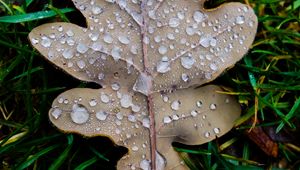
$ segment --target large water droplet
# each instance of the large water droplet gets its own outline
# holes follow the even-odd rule
[[[162,53],[162,55],[166,53],[167,53],[168,50],[167,47],[162,45],[163,46],[160,46],[158,50],[161,55]]]
[[[119,36],[118,39],[122,44],[126,44],[126,45],[130,43],[130,39],[126,36]]]
[[[144,117],[146,118],[143,118],[142,123],[143,126],[147,128],[150,128],[150,119],[148,117]]]
[[[103,9],[101,7],[97,6],[93,6],[92,9],[92,13],[95,15],[97,15],[103,12]]]
[[[82,124],[87,122],[89,118],[90,115],[85,107],[81,105],[75,104],[72,107],[72,112],[70,114],[72,121],[77,124]]]
[[[112,36],[108,33],[107,33],[105,34],[104,34],[103,38],[104,42],[109,43],[107,44],[111,44],[113,41],[113,40]]]
[[[61,116],[62,112],[62,110],[57,108],[54,108],[51,113],[52,116],[56,119],[57,119]]]
[[[180,23],[180,20],[177,18],[171,18],[169,21],[169,26],[173,28],[178,27]]]
[[[170,63],[168,59],[164,59],[160,61],[157,63],[157,64],[156,68],[157,72],[161,73],[165,73],[169,71],[170,71],[171,67],[170,69]]]
[[[210,38],[208,37],[202,36],[204,37],[201,37],[199,42],[200,44],[201,45],[206,48],[210,46]]]
[[[195,63],[195,59],[192,57],[194,56],[188,55],[181,57],[181,64],[184,68],[189,69],[191,69],[194,63]]]
[[[125,108],[129,108],[132,104],[132,96],[131,95],[123,94],[120,100],[120,102],[121,106]]]
[[[97,104],[97,100],[96,99],[92,99],[89,101],[89,105],[92,107],[96,106]]]
[[[133,90],[141,93],[147,96],[149,96],[147,95],[151,92],[151,88],[150,84],[151,86],[152,77],[146,73],[140,73],[140,74],[136,80],[134,86],[133,85]]]
[[[120,87],[119,83],[115,82],[111,84],[111,88],[116,91],[120,89]]]
[[[41,45],[46,48],[50,47],[52,43],[52,42],[48,37],[44,36],[41,37],[42,41],[41,39]]]
[[[114,60],[117,61],[121,58],[121,53],[120,55],[121,49],[118,47],[114,47],[111,52],[111,54]]]
[[[102,121],[106,120],[107,116],[108,118],[108,113],[104,111],[100,111],[96,112],[96,117],[97,119]]]
[[[99,33],[91,33],[90,32],[89,37],[92,41],[97,41],[99,36]]]
[[[193,19],[198,23],[202,22],[203,20],[204,22],[205,16],[202,12],[198,11],[195,11],[193,15]]]
[[[71,59],[74,55],[74,50],[72,49],[65,49],[63,53],[62,54],[65,59]]]
[[[77,51],[82,54],[86,53],[88,51],[88,47],[84,44],[83,43],[79,43],[76,48]]]
[[[167,124],[172,122],[172,118],[171,120],[170,116],[165,116],[163,119],[163,123]]]
[[[140,168],[143,170],[151,170],[151,165],[149,160],[143,159],[140,163]]]

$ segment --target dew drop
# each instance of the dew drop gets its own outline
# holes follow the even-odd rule
[[[179,120],[179,116],[177,114],[173,114],[175,115],[172,115],[172,119],[175,120]]]
[[[56,119],[57,119],[61,116],[62,112],[62,110],[57,108],[54,108],[52,112],[51,113],[52,116]]]
[[[138,151],[139,148],[137,146],[133,146],[132,149],[134,151]]]
[[[195,59],[190,55],[186,55],[186,56],[181,57],[181,64],[184,68],[188,69],[191,69],[194,63],[195,63]]]
[[[120,88],[120,87],[119,83],[115,82],[111,84],[111,88],[115,91],[119,90]]]
[[[89,114],[87,110],[84,106],[81,106],[77,104],[74,104],[72,107],[72,112],[70,114],[72,121],[77,124],[82,124],[87,122],[89,118]]]
[[[205,132],[204,135],[207,139],[208,138],[210,137],[210,133],[209,132]]]
[[[101,110],[101,111],[96,112],[96,118],[99,120],[103,121],[107,119],[108,115],[108,113],[104,111]]]
[[[195,110],[192,110],[191,112],[191,116],[196,117],[198,114],[199,113]]]
[[[179,110],[181,102],[178,100],[176,100],[171,103],[171,108],[174,110]]]
[[[67,30],[69,31],[66,31],[67,36],[71,37],[74,36],[74,32],[71,30]]]
[[[119,112],[116,114],[117,119],[122,120],[123,118],[123,113]]]
[[[208,66],[214,71],[216,71],[218,68],[216,64],[212,63]]]
[[[99,73],[98,75],[98,79],[101,80],[103,80],[105,76],[103,73]]]
[[[185,73],[184,72],[181,76],[181,78],[184,82],[188,82],[189,78],[189,76]]]
[[[31,41],[33,44],[38,44],[39,42],[39,40],[35,38],[32,38]]]
[[[187,25],[186,30],[187,35],[191,36],[195,34],[195,30],[192,26],[188,26]]]
[[[111,55],[115,61],[117,61],[121,58],[121,54],[120,53],[121,49],[118,47],[114,47],[111,52]]]
[[[173,28],[178,27],[180,23],[180,20],[177,18],[171,18],[169,21],[169,26]]]
[[[203,104],[202,101],[197,101],[196,104],[197,107],[200,108],[201,108]]]
[[[125,108],[129,108],[132,104],[132,96],[125,94],[123,95],[122,96],[120,102],[121,106]]]
[[[95,15],[97,15],[103,12],[103,9],[101,7],[97,6],[93,6],[92,9],[92,13]]]
[[[81,53],[82,54],[86,53],[88,51],[88,47],[84,44],[83,43],[79,43],[76,48],[77,52]]]
[[[150,119],[147,117],[146,117],[142,119],[142,125],[147,128],[150,128]]]
[[[107,44],[111,44],[113,41],[113,40],[112,36],[108,33],[107,33],[105,34],[104,34],[103,38],[104,42],[109,43]]]
[[[216,110],[217,106],[216,104],[210,104],[209,108],[212,110]]]
[[[110,100],[108,95],[103,93],[100,95],[101,102],[102,101],[104,103],[108,103]]]
[[[200,44],[201,45],[206,48],[210,46],[210,38],[204,36],[202,37],[201,37],[199,42]]]
[[[50,47],[52,43],[52,42],[48,37],[44,36],[41,37],[42,41],[41,39],[41,45],[46,48]]]
[[[96,99],[92,99],[89,101],[89,105],[92,107],[96,106],[97,104],[97,100]]]
[[[130,43],[130,41],[128,37],[126,36],[119,36],[118,39],[121,43],[126,45]]]
[[[202,12],[198,11],[195,11],[193,15],[193,20],[194,18],[195,22],[199,23],[203,21],[204,21],[205,17],[205,16]]]
[[[170,69],[170,62],[167,60],[161,60],[163,61],[159,61],[157,64],[156,68],[157,72],[161,73],[165,73],[169,71],[170,71],[171,67]]]
[[[143,159],[140,163],[140,168],[143,170],[150,170],[151,169],[151,165],[149,160]]]
[[[128,121],[132,122],[136,122],[136,118],[135,115],[131,114],[129,115],[128,116]]]
[[[237,25],[238,24],[243,24],[245,21],[245,17],[241,15],[241,16],[236,17],[235,21]]]
[[[90,32],[89,37],[92,41],[97,41],[99,36],[99,33],[91,33]]]
[[[74,55],[74,50],[72,49],[65,49],[63,53],[62,54],[65,59],[71,59]]]
[[[172,120],[169,116],[165,116],[163,119],[163,123],[167,124],[172,122]]]
[[[213,130],[215,134],[219,134],[220,133],[220,129],[218,128],[214,128]]]
[[[86,66],[85,62],[82,60],[78,60],[76,63],[79,68],[82,69]]]
[[[167,53],[168,49],[167,51],[167,47],[162,45],[163,46],[160,46],[158,50],[160,54],[162,54],[163,56],[163,54]]]

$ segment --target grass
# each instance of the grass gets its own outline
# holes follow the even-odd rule
[[[229,133],[223,137],[201,146],[183,146],[179,144],[173,144],[175,148],[191,169],[300,169],[300,124],[299,120],[300,104],[299,94],[300,90],[300,57],[299,53],[300,43],[300,30],[299,26],[300,8],[300,0],[246,0],[241,2],[251,4],[259,18],[259,26],[256,38],[249,53],[234,67],[217,79],[213,83],[225,85],[233,89],[232,95],[236,95],[242,105],[243,111],[242,117],[236,123],[236,127]],[[71,134],[63,134],[56,130],[48,121],[47,113],[54,98],[60,93],[67,89],[90,85],[78,81],[56,69],[44,60],[29,44],[27,36],[31,29],[43,23],[58,21],[69,21],[79,24],[83,19],[79,12],[75,10],[70,1],[64,1],[56,4],[51,1],[39,1],[27,0],[22,4],[12,1],[7,2],[0,0],[0,70],[0,158],[1,162],[0,169],[83,169],[87,168],[100,169],[113,169],[116,162],[126,151],[126,149],[114,146],[108,139],[98,138],[87,139]],[[271,156],[262,151],[264,145],[256,145],[254,140],[271,141],[277,144],[278,150],[278,156]],[[206,3],[210,7],[225,2],[222,0]],[[258,137],[250,136],[258,129]],[[262,138],[264,134],[269,138]],[[271,150],[276,148],[270,146]]]

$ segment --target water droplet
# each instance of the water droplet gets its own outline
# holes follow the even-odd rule
[[[104,42],[109,43],[107,44],[111,44],[113,41],[113,40],[112,36],[108,33],[107,33],[105,34],[104,34],[103,38]]]
[[[179,120],[179,116],[177,114],[173,114],[175,115],[172,115],[172,119],[175,120]]]
[[[52,43],[52,42],[48,37],[44,36],[41,37],[42,41],[41,39],[41,45],[46,48],[50,47]]]
[[[255,26],[254,25],[254,21],[250,20],[252,21],[249,21],[248,25],[251,27]]]
[[[210,46],[215,47],[217,44],[217,40],[215,38],[211,38],[210,41]]]
[[[203,21],[204,21],[205,17],[205,16],[202,12],[198,11],[195,11],[193,15],[193,20],[194,18],[195,22],[199,23]]]
[[[171,103],[171,108],[174,110],[179,110],[181,102],[178,100],[176,100]]]
[[[129,108],[132,104],[132,96],[125,94],[123,95],[122,96],[120,102],[121,106],[125,108]]]
[[[110,100],[109,96],[106,94],[102,93],[100,96],[101,101],[104,103],[108,103]]]
[[[89,114],[86,108],[83,106],[76,104],[75,103],[72,107],[72,112],[70,114],[72,121],[77,124],[82,124],[87,122],[89,118]]]
[[[210,38],[204,36],[202,37],[201,37],[199,42],[200,44],[201,45],[206,48],[210,46]]]
[[[130,39],[126,36],[119,36],[118,39],[121,43],[126,45],[130,43]]]
[[[168,39],[172,40],[176,39],[175,38],[174,34],[170,33],[168,33],[167,36]]]
[[[123,113],[119,112],[116,114],[117,119],[122,120],[123,118]]]
[[[169,98],[168,96],[163,96],[163,100],[164,102],[168,102]]]
[[[163,123],[167,124],[172,122],[172,120],[169,116],[165,116],[163,119]]]
[[[92,99],[89,101],[89,105],[92,107],[96,106],[97,104],[97,100],[96,99]]]
[[[156,161],[155,159],[156,163],[155,162],[156,166],[156,170],[164,170],[165,169],[165,165],[166,163],[164,158],[163,155],[162,157],[160,153],[156,151],[155,156],[156,154]]]
[[[205,132],[204,135],[207,139],[208,138],[210,137],[210,133],[209,132]]]
[[[171,18],[169,21],[169,26],[173,28],[178,27],[180,23],[180,20],[177,18]]]
[[[151,91],[151,86],[150,86],[152,79],[152,77],[146,73],[143,73],[143,72],[139,74],[138,78],[137,78],[133,87],[133,90],[141,93],[147,96],[148,96],[148,95]]]
[[[161,37],[159,35],[154,37],[154,41],[158,43],[161,42]]]
[[[69,31],[66,31],[67,36],[71,37],[74,36],[74,32],[71,30],[67,30]]]
[[[78,60],[76,63],[79,68],[82,69],[86,66],[85,62],[82,60]]]
[[[98,79],[101,80],[103,80],[105,76],[103,73],[99,73],[98,75]]]
[[[101,110],[101,111],[96,112],[96,118],[99,120],[103,121],[107,119],[108,115],[108,113],[104,111]]]
[[[170,71],[171,67],[170,69],[170,61],[169,63],[168,59],[164,59],[164,60],[158,62],[156,68],[157,72],[161,73],[165,73],[169,71]]]
[[[135,112],[139,112],[141,108],[139,107],[141,106],[136,105],[132,105],[132,111]]]
[[[210,104],[209,108],[212,110],[216,110],[217,106],[216,104]]]
[[[51,113],[52,116],[56,119],[57,119],[61,116],[62,112],[62,110],[57,108],[54,108]]]
[[[154,21],[156,18],[155,10],[150,10],[148,13],[149,18],[153,19]]]
[[[89,37],[92,41],[97,41],[99,36],[99,33],[91,33],[90,32]]]
[[[95,15],[97,15],[103,12],[103,9],[101,7],[97,6],[93,6],[92,9],[92,13]]]
[[[188,82],[189,78],[189,76],[185,73],[184,72],[181,76],[181,78],[184,82]]]
[[[245,17],[241,15],[241,16],[236,17],[235,21],[237,25],[238,24],[243,24],[245,21]]]
[[[150,119],[148,117],[144,117],[146,118],[143,118],[142,123],[143,126],[147,128],[150,128]]]
[[[137,46],[133,46],[135,45],[131,46],[130,51],[132,54],[138,54],[138,50]]]
[[[103,48],[102,44],[100,42],[96,42],[92,44],[91,48],[95,51],[101,51]]]
[[[114,47],[111,52],[111,55],[115,61],[118,61],[121,57],[121,53],[120,55],[121,49],[118,47]]]
[[[177,13],[177,17],[181,20],[183,20],[185,16],[184,17],[184,12],[181,11]]]
[[[151,165],[149,160],[143,159],[140,163],[140,168],[143,170],[151,170]]]
[[[195,110],[192,110],[191,112],[191,116],[196,117],[198,114],[199,113]]]
[[[128,116],[128,120],[131,122],[136,122],[136,118],[135,115],[131,114],[129,115]]]
[[[88,51],[88,47],[84,44],[83,43],[79,43],[76,48],[77,51],[82,54],[86,53]]]
[[[214,128],[213,130],[215,134],[219,134],[220,133],[220,129],[218,128]]]
[[[137,146],[133,146],[132,149],[134,151],[138,151],[139,148]]]
[[[111,88],[116,91],[120,89],[120,87],[119,83],[115,82],[111,84]]]
[[[192,57],[194,56],[188,55],[181,57],[181,64],[184,68],[189,69],[191,69],[194,63],[195,63],[195,59]]]
[[[216,71],[218,68],[216,64],[212,63],[208,66],[214,71]]]
[[[65,49],[63,53],[62,54],[65,59],[71,59],[74,55],[74,51],[71,47],[71,49]]]
[[[158,50],[161,55],[162,53],[162,55],[166,53],[167,53],[168,50],[167,47],[162,45],[163,46],[160,46]]]
[[[191,26],[187,26],[186,29],[186,33],[190,36],[194,35],[196,30]]]
[[[202,101],[197,101],[196,104],[197,107],[200,108],[201,108],[203,104]]]
[[[31,41],[33,44],[38,44],[39,42],[39,40],[35,38],[32,38]]]

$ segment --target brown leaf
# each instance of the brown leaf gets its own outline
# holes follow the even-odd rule
[[[118,163],[118,169],[186,169],[170,145],[174,141],[192,145],[202,144],[222,135],[231,129],[234,121],[240,115],[240,106],[231,96],[215,93],[223,89],[216,86],[195,87],[210,81],[214,79],[226,69],[234,64],[246,53],[254,38],[257,26],[257,19],[252,9],[239,3],[229,3],[208,11],[203,8],[204,0],[198,1],[175,0],[171,1],[164,0],[160,1],[148,0],[138,1],[116,0],[78,1],[74,0],[74,3],[87,19],[88,27],[83,28],[70,23],[57,23],[45,24],[36,28],[28,35],[33,46],[51,62],[73,76],[81,80],[95,82],[103,86],[103,89],[73,89],[61,94],[54,101],[48,116],[52,123],[62,130],[68,132],[73,132],[88,136],[104,135],[110,137],[115,143],[129,148],[129,154],[121,159]]]

